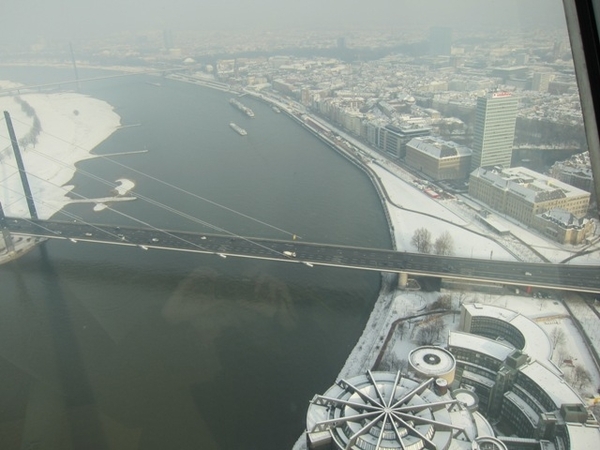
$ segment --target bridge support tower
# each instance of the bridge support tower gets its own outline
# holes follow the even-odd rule
[[[6,224],[6,220],[2,206],[0,202],[0,228],[2,235],[3,240],[0,244],[0,254],[14,252],[14,244],[12,238],[12,236],[9,231]]]
[[[4,115],[17,164],[27,203],[31,218],[34,219],[38,219],[38,217],[31,190],[27,177],[23,161],[16,136],[15,134],[10,115],[8,111],[4,111]]]
[[[404,289],[407,287],[408,283],[408,273],[406,272],[400,272],[398,278],[398,286],[400,289]]]

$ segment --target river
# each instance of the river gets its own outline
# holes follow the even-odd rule
[[[377,273],[191,254],[54,241],[0,268],[0,287],[0,448],[17,449],[36,442],[44,449],[282,449],[291,448],[304,428],[308,400],[331,385],[364,327],[381,285]],[[109,154],[147,149],[147,153],[83,161],[73,179],[76,193],[89,197],[106,197],[109,188],[86,175],[87,171],[112,182],[122,177],[135,181],[134,191],[234,234],[290,239],[290,232],[308,241],[390,249],[389,229],[375,189],[363,173],[283,114],[247,97],[241,100],[256,113],[252,120],[230,105],[226,93],[168,80],[138,75],[83,84],[82,92],[113,104],[124,125],[140,125],[119,130],[95,149],[94,154]],[[140,200],[113,205],[114,209],[158,227],[207,231],[211,229]],[[41,68],[3,68],[3,78],[26,83],[43,83],[73,78],[70,70]],[[67,210],[91,222],[132,225],[136,223],[110,210],[94,212],[88,204],[68,206]],[[261,221],[253,221],[198,198],[199,196]],[[241,137],[228,126],[233,121],[249,132]],[[197,195],[192,197],[167,186],[166,182]],[[99,72],[79,70],[82,79]],[[53,218],[66,220],[59,212]]]

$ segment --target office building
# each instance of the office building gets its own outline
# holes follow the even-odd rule
[[[589,156],[589,152],[585,152],[570,156],[567,160],[554,163],[550,170],[550,174],[552,177],[593,194],[594,192],[593,175]]]
[[[590,193],[555,179],[522,167],[516,167],[502,170],[479,168],[471,173],[469,180],[469,196],[486,204],[489,208],[513,218],[524,224],[534,228],[560,243],[580,243],[594,229],[584,217],[589,209]]]
[[[339,380],[322,395],[315,395],[309,405],[306,417],[305,449],[311,450],[371,449],[452,450],[586,450],[596,448],[600,438],[600,426],[580,395],[566,383],[561,370],[550,361],[553,346],[548,336],[536,322],[514,311],[490,305],[468,304],[461,306],[460,331],[450,333],[447,349],[434,346],[418,347],[409,353],[407,373],[370,371]]]
[[[389,124],[378,128],[376,138],[375,145],[389,154],[399,158],[405,157],[406,153],[406,144],[412,139],[416,137],[425,136],[429,135],[432,130],[428,127],[418,125],[401,127]]]
[[[473,152],[471,163],[471,171],[479,167],[500,166],[508,168],[511,163],[517,113],[518,99],[507,92],[494,92],[482,97],[479,97],[477,101],[472,148]]]
[[[549,85],[553,78],[553,74],[548,72],[534,72],[532,80],[532,86],[531,90],[541,92],[548,92]]]
[[[463,180],[468,178],[471,161],[471,150],[466,147],[450,141],[446,141],[432,137],[418,137],[410,140],[406,145],[406,152],[405,161],[407,165],[418,170],[426,176],[434,180]]]
[[[580,450],[594,448],[600,439],[600,429],[596,418],[587,410],[585,402],[574,389],[565,382],[562,371],[550,361],[553,345],[544,331],[538,324],[514,311],[490,305],[472,304],[462,306],[460,332],[450,332],[448,350],[454,355],[456,362],[456,377],[450,387],[455,391],[460,388],[471,390],[479,398],[478,411],[500,428],[509,429],[515,435],[499,437],[508,449],[563,449]]]

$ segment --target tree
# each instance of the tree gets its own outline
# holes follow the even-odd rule
[[[418,333],[417,331],[416,340],[419,345],[431,345],[435,343],[440,341],[441,336],[445,329],[445,324],[442,318],[439,317],[432,320],[420,327]]]
[[[400,335],[400,339],[403,339],[405,329],[405,325],[404,321],[401,321],[397,323],[396,328],[396,332]]]
[[[430,253],[431,249],[431,235],[430,231],[423,227],[417,229],[414,233],[411,242],[416,247],[418,252],[425,253]]]
[[[566,363],[565,361],[570,360],[571,357],[569,352],[568,351],[564,346],[560,345],[558,348],[557,357],[557,363],[559,367],[563,367],[567,364]]]
[[[565,343],[566,337],[563,329],[558,327],[554,327],[550,334],[550,339],[552,346],[553,352],[552,350],[552,354],[553,356],[555,349],[556,351],[557,346],[561,345]]]
[[[583,365],[577,364],[573,370],[573,379],[575,384],[581,389],[589,384],[592,380],[591,376],[589,372]]]
[[[418,345],[432,345],[435,341],[435,330],[430,324],[420,327],[417,333],[416,338]]]
[[[443,255],[447,256],[452,254],[454,249],[454,245],[452,237],[448,231],[444,231],[436,240],[434,244],[434,250],[435,254],[439,255]]]
[[[436,300],[430,305],[429,309],[434,310],[441,309],[445,309],[450,310],[452,307],[452,296],[448,294],[443,294],[438,296]]]
[[[431,326],[433,327],[435,334],[435,341],[438,342],[441,340],[442,335],[445,331],[446,327],[445,323],[442,317],[438,317],[431,322]]]

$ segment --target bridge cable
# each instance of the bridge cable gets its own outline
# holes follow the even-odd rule
[[[147,201],[169,211],[200,224],[248,242],[254,245],[279,255],[286,256],[285,254],[248,238],[234,233],[201,220],[154,200],[148,198]],[[197,244],[175,235],[164,229],[155,226],[106,205],[107,209],[131,220],[139,223],[149,228],[168,235],[195,247],[208,252],[209,250]],[[95,203],[99,203],[95,200],[84,196],[49,181],[45,180],[34,174],[29,174],[41,181],[50,184],[71,194],[76,195],[80,198]],[[77,218],[82,222],[108,234],[118,238],[118,235],[111,233],[92,224],[75,215],[71,215]],[[114,188],[116,185],[92,174],[81,171],[96,180],[109,185]],[[69,165],[49,157],[48,158],[54,160],[60,164],[67,166]],[[69,214],[61,209],[59,212],[69,217]],[[7,188],[13,192],[22,194],[12,189]],[[15,168],[16,167],[8,163],[6,165]],[[40,201],[44,204],[48,204],[48,202]],[[27,219],[31,223],[36,223]],[[21,198],[26,197],[22,195]]]
[[[118,214],[137,222],[141,223],[149,228],[168,235],[174,238],[196,247],[202,250],[209,251],[200,245],[196,244],[162,229],[152,226],[152,225],[121,212],[113,209],[107,206],[108,209]],[[92,227],[115,238],[119,238],[119,235],[106,230],[97,226],[97,224],[90,223],[86,221],[78,215],[61,210],[59,212],[68,217],[74,218],[84,224]],[[47,231],[49,231],[56,235],[59,235],[55,231],[45,227],[39,223],[27,218],[22,218],[22,219]],[[89,199],[79,194],[68,191],[73,194],[78,195],[84,199],[93,202],[93,199]],[[41,199],[40,203],[45,204],[49,204]],[[7,188],[13,192],[19,193],[13,189]],[[57,187],[62,188],[61,186],[54,185]],[[42,179],[50,184],[52,183]],[[20,198],[26,197],[24,195]],[[32,175],[37,178],[39,177]]]
[[[213,201],[199,195],[143,172],[116,161],[107,156],[99,155],[93,155],[93,157],[107,160],[112,163],[140,175],[144,176],[173,189],[191,196],[210,204],[265,226],[288,235],[301,237],[291,232],[287,231],[268,223]],[[56,139],[86,152],[87,154],[92,155],[90,151],[81,146],[73,144],[66,140],[42,129],[41,132]],[[26,125],[30,125],[27,123],[13,118],[14,121]],[[29,150],[39,154],[40,152],[30,148]],[[140,196],[136,192],[135,196]]]
[[[196,223],[219,232],[233,236],[273,252],[279,254],[281,253],[269,247],[265,246],[243,236],[237,234],[230,231],[207,222],[150,198],[136,192],[130,191],[139,198],[153,205]],[[118,187],[118,185],[82,169],[76,169],[81,173],[91,178],[112,188]],[[64,167],[73,168],[70,165],[48,155],[33,149],[29,149],[29,151],[35,153]],[[165,232],[163,229],[147,224],[137,219],[131,219],[137,221],[157,230]],[[35,176],[42,181],[46,182],[64,190],[61,186],[58,186],[48,181]],[[78,194],[83,199],[94,201],[94,199],[90,199]],[[108,210],[115,211],[115,210],[107,206]],[[181,190],[192,195],[196,195],[183,190]],[[277,227],[272,226],[270,227],[279,230]],[[66,192],[74,194],[71,190]],[[230,211],[236,212],[234,209]],[[265,223],[269,227],[270,225]],[[281,230],[286,233],[288,232]],[[237,213],[242,215],[242,213]],[[257,221],[257,219],[252,219]]]
[[[248,238],[229,231],[225,229],[214,225],[150,198],[137,194],[143,200],[153,205],[168,211],[174,214],[219,232],[233,236],[257,246],[278,254],[282,253],[260,243],[254,241]],[[163,233],[169,234],[165,230],[129,216],[114,209],[106,205],[108,209],[131,219]],[[87,171],[81,169],[81,173],[93,179],[114,188],[118,186],[117,185]],[[34,174],[30,174],[42,181],[53,185],[67,192],[78,196],[82,199],[92,202],[99,203],[93,199],[88,198],[80,194],[70,191],[47,180],[44,180]],[[70,167],[69,165],[47,155],[41,154],[41,156],[51,160],[63,166]],[[8,166],[14,167],[7,163]]]

